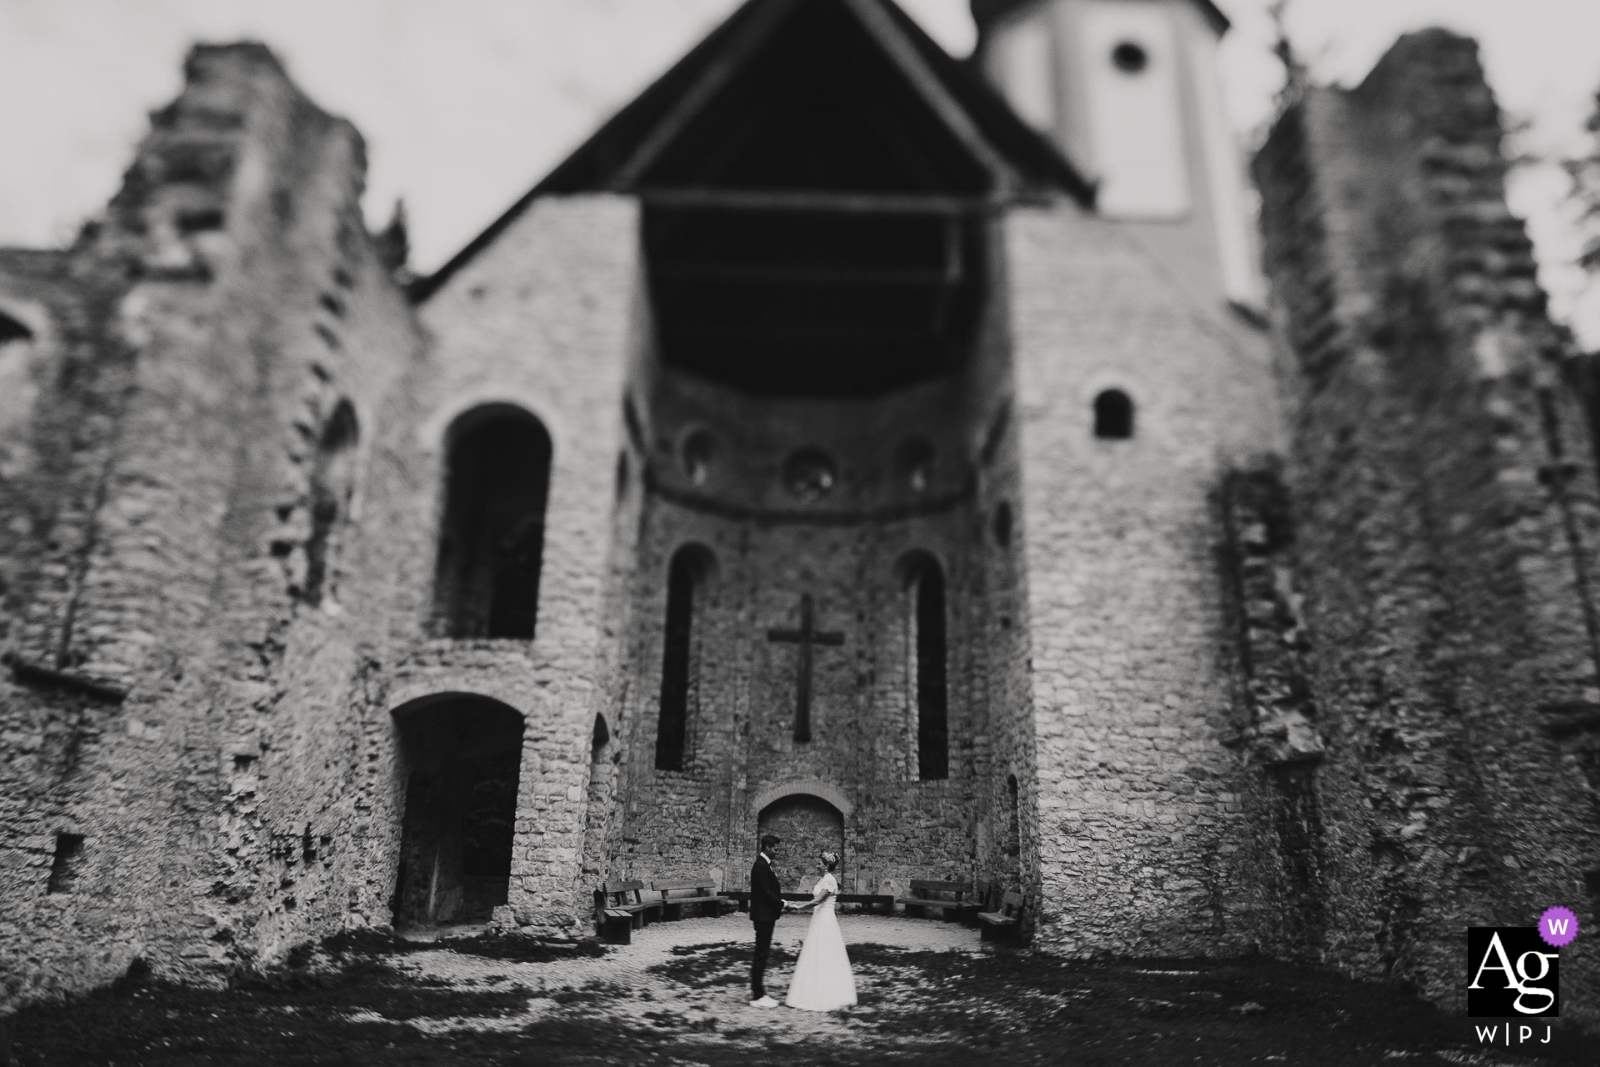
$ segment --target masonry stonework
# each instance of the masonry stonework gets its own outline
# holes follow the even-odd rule
[[[1257,163],[1268,252],[1288,344],[1283,369],[1293,437],[1287,454],[1299,580],[1312,642],[1308,659],[1327,753],[1315,775],[1325,865],[1317,889],[1326,926],[1312,953],[1360,973],[1406,978],[1442,1002],[1460,1007],[1459,930],[1467,925],[1523,925],[1556,900],[1580,900],[1599,859],[1594,785],[1581,768],[1595,742],[1594,467],[1579,394],[1567,385],[1568,342],[1548,323],[1524,226],[1505,207],[1499,118],[1470,41],[1433,31],[1403,38],[1356,91],[1313,90],[1286,112]],[[1579,946],[1563,958],[1563,974],[1582,990],[1595,989],[1595,956]],[[1592,993],[1576,1012],[1592,1020]]]
[[[798,848],[779,865],[787,888],[809,886],[814,848],[838,843],[845,891],[901,894],[915,877],[974,880],[1024,897],[1023,930],[1036,949],[1068,955],[1226,956],[1257,951],[1415,984],[1440,1004],[1456,1004],[1461,926],[1521,924],[1558,901],[1592,925],[1600,867],[1600,634],[1594,591],[1600,530],[1592,373],[1546,316],[1523,226],[1505,210],[1499,120],[1470,43],[1441,32],[1406,37],[1357,90],[1311,90],[1286,109],[1256,164],[1274,305],[1270,329],[1179,284],[1138,235],[1095,214],[1087,182],[902,21],[863,22],[920,71],[931,114],[963,116],[954,141],[996,189],[830,201],[834,192],[631,185],[665,149],[648,136],[709,53],[695,53],[434,277],[405,288],[391,251],[362,225],[363,146],[354,129],[308,102],[260,45],[197,48],[105,216],[61,251],[0,251],[0,1009],[105,984],[142,959],[163,976],[200,983],[281,960],[294,945],[354,928],[486,921],[510,935],[587,937],[595,890],[612,877],[742,888],[760,829],[780,826]],[[950,363],[887,387],[784,392],[737,362],[721,379],[671,332],[684,321],[662,278],[694,287],[725,264],[663,259],[661,233],[707,225],[699,215],[739,210],[782,235],[786,211],[942,249],[939,267],[852,265],[851,284],[938,286],[967,313]],[[538,578],[532,632],[465,631],[443,606],[441,575],[473,534],[455,449],[481,427],[504,424],[549,442],[549,470],[524,472],[544,506],[481,550]],[[1564,1003],[1592,1023],[1596,960],[1582,942],[1563,955]],[[1132,433],[1096,436],[1096,401],[1113,389],[1132,401]],[[758,261],[739,268],[812,286],[828,263]],[[741,13],[712,50],[771,30]],[[921,111],[906,121],[943,152]],[[841,246],[870,258],[887,238]]]

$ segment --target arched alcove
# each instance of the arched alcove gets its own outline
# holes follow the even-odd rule
[[[410,702],[395,711],[405,786],[400,860],[395,893],[394,921],[397,927],[487,920],[494,907],[508,901],[524,719],[515,709],[488,697],[458,693],[434,695]]]
[[[355,486],[355,457],[359,436],[359,424],[353,407],[348,400],[341,400],[326,421],[320,434],[310,490],[311,533],[306,545],[306,574],[303,598],[308,604],[317,605],[332,589],[331,573],[335,529],[349,517]]]
[[[445,637],[533,638],[535,630],[552,447],[550,436],[540,421],[519,406],[490,403],[457,417],[447,435],[446,505],[441,528],[435,587],[436,612]]]
[[[604,714],[596,713],[590,735],[590,759],[585,826],[583,870],[585,877],[600,882],[605,866],[605,844],[617,785],[619,752]]]
[[[758,821],[758,838],[771,832],[781,839],[780,858],[775,867],[785,891],[802,891],[810,888],[821,874],[817,856],[824,851],[832,851],[840,856],[840,868],[834,873],[842,885],[846,884],[844,841],[844,817],[839,808],[821,797],[807,793],[797,792],[781,796],[767,804],[760,811]]]

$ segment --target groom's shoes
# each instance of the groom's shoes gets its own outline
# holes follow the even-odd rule
[[[774,1008],[779,1006],[779,1003],[768,994],[758,999],[750,1000],[750,1006],[765,1008]]]

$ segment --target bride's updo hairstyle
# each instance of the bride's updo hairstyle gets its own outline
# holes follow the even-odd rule
[[[824,851],[819,855],[829,873],[835,871],[838,864],[838,857],[836,853]]]

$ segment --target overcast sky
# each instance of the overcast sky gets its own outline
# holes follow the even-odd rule
[[[324,107],[352,119],[367,138],[370,164],[367,213],[379,225],[403,195],[410,215],[416,268],[435,268],[736,5],[737,0],[0,0],[0,132],[7,147],[0,170],[0,244],[45,245],[62,243],[113,194],[151,111],[173,97],[179,88],[181,56],[193,40],[261,39],[278,51],[299,83]],[[1571,147],[1600,80],[1600,0],[1293,0],[1290,29],[1320,80],[1357,82],[1399,33],[1442,24],[1479,38],[1493,86],[1509,113],[1534,122],[1528,141],[1544,151]],[[1517,180],[1512,205],[1530,219],[1558,314],[1577,319],[1592,344],[1600,345],[1600,286],[1585,297],[1582,275],[1565,266],[1576,254],[1576,236],[1558,204],[1563,184],[1553,172],[1534,172]],[[1228,101],[1243,145],[1250,143],[1269,116],[1280,75],[1269,48],[1268,0],[1217,0],[1235,23],[1222,52]],[[974,38],[966,0],[901,0],[951,52],[966,54]]]

